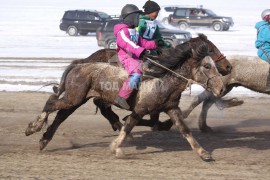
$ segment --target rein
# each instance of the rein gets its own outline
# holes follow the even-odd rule
[[[190,87],[193,84],[197,84],[202,86],[206,88],[207,88],[207,85],[209,81],[209,79],[212,79],[213,77],[208,79],[206,82],[207,83],[202,84],[199,83],[191,79],[189,79],[174,71],[162,65],[147,57],[145,58],[148,60],[152,63],[170,72],[176,76],[176,77],[186,80],[188,82],[186,88]],[[205,76],[207,77],[206,74]],[[206,86],[204,85],[206,84]]]

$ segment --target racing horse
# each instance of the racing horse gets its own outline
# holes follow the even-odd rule
[[[215,97],[211,92],[205,91],[200,94],[193,99],[189,107],[183,111],[184,118],[188,117],[188,116],[196,106],[203,102],[202,109],[198,119],[199,129],[203,132],[212,132],[212,130],[207,124],[206,120],[208,111],[214,103],[220,109],[232,107],[237,106],[243,104],[243,101],[236,98],[226,99],[221,99],[235,87],[242,86],[253,91],[266,94],[270,94],[270,66],[268,62],[262,60],[256,56],[253,57],[240,55],[235,55],[228,58],[228,59],[232,66],[232,70],[230,74],[222,77],[224,85],[226,90],[219,97]]]
[[[167,113],[176,126],[190,144],[192,148],[203,160],[208,161],[212,160],[210,153],[203,149],[193,136],[188,126],[184,123],[181,111],[178,105],[180,101],[182,91],[184,91],[189,83],[193,80],[212,92],[216,96],[221,94],[224,87],[219,73],[212,58],[209,56],[208,45],[204,43],[198,44],[195,48],[191,48],[187,42],[176,48],[163,49],[160,56],[154,57],[157,62],[165,67],[170,68],[172,72],[163,71],[163,76],[159,78],[155,78],[142,81],[136,93],[128,99],[132,112],[121,129],[119,136],[111,144],[110,149],[118,156],[123,154],[120,147],[126,136],[143,116],[147,114],[164,112]],[[119,67],[113,66],[107,63],[85,63],[78,64],[71,69],[66,76],[65,83],[65,92],[60,99],[55,93],[50,96],[45,105],[41,114],[37,118],[35,122],[30,122],[24,134],[29,135],[41,130],[44,124],[47,120],[50,113],[58,111],[53,123],[49,126],[40,141],[40,149],[43,150],[51,140],[60,124],[73,112],[83,104],[87,102],[90,98],[99,98],[112,104],[118,93],[118,89],[102,87],[103,82],[110,83],[117,83],[121,86],[128,75],[126,71]]]
[[[59,87],[54,87],[55,93],[59,96],[64,92],[65,88],[64,83],[65,85],[65,80],[66,76],[71,69],[78,64],[93,62],[107,62],[112,65],[119,66],[123,66],[119,62],[116,50],[110,49],[102,49],[97,51],[88,57],[84,59],[75,60],[67,67],[62,76]],[[198,44],[203,42],[208,45],[208,49],[210,53],[211,58],[215,61],[216,66],[221,75],[228,75],[231,71],[231,65],[224,55],[220,52],[218,48],[203,34],[198,34],[198,37],[192,38],[188,41],[189,46],[194,48]],[[110,123],[114,131],[121,130],[122,124],[119,120],[119,116],[113,112],[111,108],[111,104],[99,98],[94,98],[93,103],[100,109],[101,113]],[[150,120],[142,120],[136,125],[143,126],[147,126],[154,127],[158,130],[169,130],[173,124],[171,121],[159,122],[159,114],[150,114]],[[177,45],[180,46],[182,45]]]

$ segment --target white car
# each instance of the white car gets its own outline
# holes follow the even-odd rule
[[[161,21],[165,24],[168,24],[169,23],[168,20],[169,15],[172,14],[177,7],[181,7],[180,6],[174,5],[168,5],[164,6],[161,6],[161,8],[159,12],[159,14],[157,18],[157,20]]]

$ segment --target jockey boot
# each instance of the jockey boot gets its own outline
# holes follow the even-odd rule
[[[121,107],[127,110],[131,109],[130,108],[130,107],[127,102],[126,99],[122,98],[124,97],[117,96],[114,101],[114,102],[120,106]]]

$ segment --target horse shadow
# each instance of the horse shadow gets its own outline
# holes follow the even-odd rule
[[[229,125],[214,127],[213,132],[209,133],[203,133],[196,129],[191,129],[192,133],[194,137],[204,148],[210,152],[212,152],[217,149],[230,148],[239,148],[243,147],[258,150],[265,150],[270,149],[270,120],[264,119],[256,120],[252,119],[248,119],[239,123],[235,125]],[[163,131],[149,132],[137,132],[142,135],[134,140],[128,143],[132,146],[136,146],[138,150],[147,148],[148,147],[153,147],[161,150],[155,152],[161,152],[182,151],[191,150],[190,146],[186,139],[182,137],[179,131],[175,129],[168,132]],[[257,131],[252,132],[249,127],[259,128],[263,127],[269,131]],[[238,128],[249,128],[249,131],[238,130]],[[149,153],[156,153],[154,152],[146,152]]]
[[[230,148],[238,148],[242,147],[249,148],[257,150],[265,150],[270,149],[270,131],[260,131],[256,132],[246,131],[240,131],[236,128],[244,128],[265,126],[270,128],[270,121],[266,119],[255,120],[253,119],[248,119],[237,124],[214,127],[212,133],[203,133],[196,129],[191,129],[192,133],[194,137],[207,151],[212,152],[217,149]],[[149,147],[155,148],[155,149],[145,152],[140,153],[143,154],[148,154],[165,152],[184,151],[188,151],[192,149],[186,139],[181,135],[179,131],[174,128],[169,131],[137,131],[132,133],[133,137],[133,140],[129,140],[124,142],[123,147],[134,147],[141,152]],[[53,152],[70,150],[95,147],[108,148],[111,142],[107,141],[84,144],[76,143],[76,140],[70,140],[71,146],[62,148],[58,148],[46,150],[48,152]],[[110,135],[114,139],[118,135]],[[106,135],[106,139],[110,136]]]

